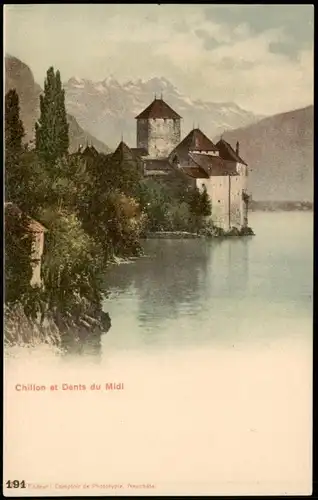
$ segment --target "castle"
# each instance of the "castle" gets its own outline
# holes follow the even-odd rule
[[[227,231],[234,227],[240,229],[248,226],[248,208],[249,196],[247,190],[248,167],[245,161],[239,156],[239,146],[237,142],[235,151],[222,137],[215,145],[199,128],[192,129],[185,138],[181,141],[181,116],[175,111],[163,100],[155,98],[152,103],[136,117],[137,127],[137,143],[135,148],[129,148],[122,140],[114,154],[123,157],[138,158],[142,163],[145,176],[161,177],[168,176],[175,168],[186,177],[189,183],[201,190],[205,187],[212,202],[212,219],[215,225]]]

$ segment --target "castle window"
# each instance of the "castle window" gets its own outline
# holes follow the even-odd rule
[[[174,155],[172,161],[174,163],[178,163],[179,161],[178,156],[176,155]]]
[[[218,200],[218,203],[220,203],[220,200]]]

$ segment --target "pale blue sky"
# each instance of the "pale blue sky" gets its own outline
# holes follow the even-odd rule
[[[190,98],[214,101],[233,101],[245,108],[258,113],[270,114],[308,105],[313,102],[313,21],[314,9],[312,5],[207,5],[103,4],[55,4],[43,5],[5,5],[5,48],[7,52],[21,59],[30,66],[37,82],[42,85],[47,68],[52,65],[60,70],[64,81],[73,76],[96,80],[102,80],[111,74],[121,82],[140,78],[147,79],[155,76],[167,78]]]

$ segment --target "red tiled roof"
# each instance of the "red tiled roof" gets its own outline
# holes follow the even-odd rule
[[[173,158],[175,154],[179,157],[180,161],[186,161],[189,151],[218,151],[217,147],[213,143],[200,129],[193,129],[179,144],[172,152],[170,156]]]
[[[155,99],[149,106],[136,117],[136,119],[161,118],[172,119],[179,119],[182,117],[172,109],[166,102],[161,99]]]
[[[220,155],[223,159],[231,161],[234,161],[242,164],[247,165],[231,146],[231,145],[222,138],[216,145],[219,151],[220,151]]]
[[[47,229],[39,222],[32,218],[28,216],[27,217],[27,218],[29,222],[29,228],[31,232],[47,232]],[[15,216],[20,217],[21,217],[23,212],[22,211],[18,206],[11,202],[5,202],[4,207],[5,205],[5,212],[10,213]]]
[[[32,233],[33,232],[47,232],[47,230],[42,224],[37,221],[33,219],[31,219],[29,223],[29,227]]]
[[[161,159],[145,159],[144,162],[145,167],[146,171],[153,171],[151,170],[158,171],[163,171],[170,172],[172,168],[172,166],[167,158],[163,158]]]
[[[194,164],[200,167],[210,176],[238,175],[236,168],[236,164],[233,162],[227,161],[217,156],[213,156],[209,155],[194,153],[189,154],[190,159],[194,162]]]

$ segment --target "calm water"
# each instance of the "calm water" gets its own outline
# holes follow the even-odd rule
[[[250,223],[256,233],[255,237],[219,241],[191,240],[149,240],[144,243],[145,257],[131,263],[112,268],[106,278],[110,288],[110,296],[105,300],[104,307],[110,314],[113,326],[103,340],[104,349],[150,349],[212,345],[216,348],[251,344],[257,342],[265,345],[284,336],[290,337],[311,337],[313,273],[313,213],[253,213],[250,217]]]

